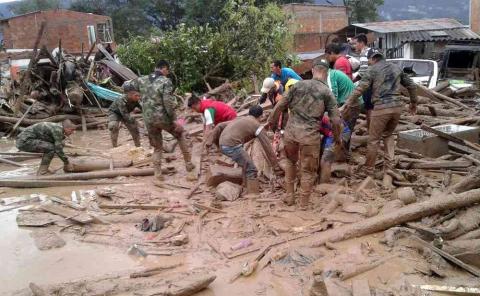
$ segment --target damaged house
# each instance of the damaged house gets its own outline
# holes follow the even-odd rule
[[[468,43],[480,41],[480,36],[456,20],[444,18],[443,19],[404,20],[351,24],[336,33],[345,38],[352,37],[360,33],[368,34],[372,47],[378,48],[385,52],[388,58],[427,59],[432,59],[437,60],[441,58],[446,46],[451,43]]]
[[[60,9],[45,11],[37,11],[30,13],[16,16],[6,19],[0,20],[0,38],[4,49],[8,50],[17,49],[31,49],[33,40],[35,40],[38,31],[42,22],[48,21],[42,41],[43,44],[52,49],[58,47],[60,39],[62,48],[70,54],[80,54],[83,50],[87,51],[96,41],[102,43],[114,43],[112,21],[109,16],[98,15]]]

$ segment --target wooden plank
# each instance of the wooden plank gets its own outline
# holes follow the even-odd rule
[[[53,201],[69,207],[73,209],[83,211],[87,209],[85,207],[69,201],[66,201],[62,199],[57,197],[52,196],[48,198]]]
[[[472,161],[431,161],[433,162],[428,162],[416,163],[412,164],[412,168],[419,169],[445,169],[464,168],[468,168],[472,165]]]
[[[352,283],[352,288],[353,296],[371,296],[371,291],[368,282],[368,280],[353,280]]]
[[[86,213],[67,208],[50,204],[42,204],[44,205],[40,205],[40,208],[45,211],[71,220],[81,224],[87,224],[91,223],[95,220],[87,214]]]
[[[428,248],[438,254],[444,258],[448,261],[460,267],[474,275],[478,277],[480,277],[480,270],[474,267],[467,264],[453,256],[438,248],[430,244],[415,236],[410,237],[416,242],[417,242],[421,245]]]
[[[102,209],[134,209],[151,210],[164,209],[170,207],[166,205],[157,205],[137,204],[99,204],[99,208]]]

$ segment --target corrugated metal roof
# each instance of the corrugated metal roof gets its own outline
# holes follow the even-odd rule
[[[465,28],[456,28],[458,29],[442,30],[416,31],[406,32],[401,32],[397,33],[400,41],[405,42],[438,41],[463,40],[479,40],[480,36],[475,33],[469,29]]]
[[[319,51],[306,52],[296,53],[296,54],[298,58],[302,61],[311,60],[313,60],[325,54],[323,49]]]
[[[380,22],[362,23],[352,24],[354,26],[366,29],[373,32],[382,33],[408,32],[421,31],[445,30],[461,28],[465,28],[465,26],[456,20],[447,18],[442,18],[440,19],[433,19],[411,20],[390,21]]]

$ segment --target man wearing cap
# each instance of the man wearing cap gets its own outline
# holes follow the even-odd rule
[[[129,114],[136,108],[142,109],[139,103],[141,95],[132,83],[127,81],[123,85],[124,95],[112,103],[108,111],[108,119],[109,121],[108,126],[110,133],[113,148],[118,146],[118,139],[120,122],[123,122],[129,131],[136,147],[141,147],[140,136],[137,121]]]
[[[71,135],[75,131],[76,127],[70,120],[66,120],[62,123],[42,122],[30,126],[26,128],[17,136],[16,143],[16,147],[21,151],[39,153],[43,153],[42,159],[36,175],[44,175],[53,173],[48,170],[48,168],[55,154],[64,162],[64,171],[68,172],[72,171],[73,167],[63,150],[65,138]]]
[[[191,154],[185,136],[186,132],[181,125],[176,122],[175,101],[173,94],[173,86],[171,80],[167,77],[170,72],[170,67],[167,61],[161,60],[156,65],[155,73],[135,79],[132,82],[135,88],[140,91],[142,98],[142,108],[145,125],[148,132],[150,143],[155,148],[152,156],[153,162],[155,179],[154,183],[159,186],[164,179],[161,168],[161,163],[163,144],[162,131],[165,130],[176,138],[184,159],[186,170],[190,173],[195,167],[191,161]]]
[[[259,193],[259,184],[257,176],[258,171],[250,157],[243,147],[244,144],[255,138],[259,139],[271,166],[278,169],[278,165],[268,137],[259,120],[263,114],[263,110],[261,106],[257,105],[250,108],[248,116],[238,118],[232,121],[221,123],[215,127],[213,134],[219,135],[218,141],[222,153],[229,157],[239,165],[244,171],[246,178],[247,194],[254,194]],[[217,141],[213,138],[208,144],[208,146]]]
[[[329,115],[332,123],[334,142],[340,144],[340,120],[337,107],[336,100],[325,82],[321,80],[321,65],[314,63],[312,71],[313,79],[309,80],[300,81],[294,85],[286,95],[276,105],[268,120],[269,126],[274,128],[281,113],[287,109],[291,112],[286,125],[284,137],[285,147],[285,151],[287,158],[285,169],[285,182],[286,194],[283,201],[288,205],[293,205],[297,199],[294,190],[294,184],[297,174],[296,162],[300,159],[301,165],[299,208],[302,210],[306,210],[309,204],[310,197],[316,177],[319,162],[320,140],[319,125],[326,110]]]
[[[404,106],[400,89],[401,85],[408,89],[410,100],[410,110],[412,114],[416,113],[417,100],[416,89],[416,85],[409,76],[404,73],[397,65],[386,61],[382,53],[378,51],[372,51],[368,57],[370,67],[362,77],[360,82],[348,99],[342,110],[343,116],[346,119],[358,114],[360,108],[358,98],[371,87],[372,91],[372,102],[374,106],[371,115],[371,122],[369,127],[366,165],[366,170],[362,170],[368,175],[372,175],[374,173],[376,157],[380,141],[383,137],[385,153],[384,162],[384,170],[391,169],[394,159],[394,139],[393,132],[398,124]]]
[[[272,78],[276,81],[280,81],[283,86],[287,86],[286,85],[289,80],[289,79],[293,79],[299,81],[303,79],[292,69],[287,67],[282,67],[282,63],[278,60],[275,61],[271,63],[271,71],[272,73],[271,78]]]

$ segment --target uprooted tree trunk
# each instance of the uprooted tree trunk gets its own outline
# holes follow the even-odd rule
[[[480,189],[475,189],[459,194],[453,194],[440,198],[432,198],[423,202],[411,204],[393,212],[373,217],[356,223],[352,225],[348,225],[343,227],[327,231],[320,234],[315,237],[316,241],[313,245],[320,246],[328,242],[336,242],[366,235],[385,230],[394,226],[413,221],[442,212],[442,211],[460,208],[480,202]]]
[[[480,168],[477,168],[473,173],[465,178],[464,178],[459,182],[450,187],[451,192],[457,193],[461,193],[472,189],[479,188],[480,188]]]

